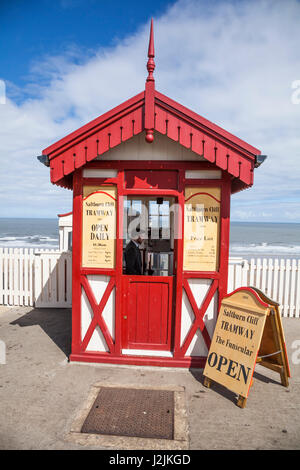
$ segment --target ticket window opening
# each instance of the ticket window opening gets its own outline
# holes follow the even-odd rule
[[[126,257],[125,252],[126,248],[132,239],[140,232],[143,239],[142,243],[139,247],[141,254],[142,265],[141,274],[153,276],[172,276],[174,268],[174,216],[173,205],[175,201],[174,198],[158,197],[127,197],[124,201],[124,216],[123,220],[124,224],[123,231],[123,274],[126,274]]]

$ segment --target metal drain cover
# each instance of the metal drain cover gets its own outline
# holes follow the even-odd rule
[[[174,392],[163,390],[149,390],[141,389],[101,387],[98,395],[81,429],[81,433],[98,434],[147,438],[165,439],[174,440]]]

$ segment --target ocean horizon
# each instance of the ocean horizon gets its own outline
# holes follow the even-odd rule
[[[249,222],[237,222],[231,221],[230,238],[230,255],[244,258],[259,257],[269,257],[300,258],[300,223]],[[58,218],[0,218],[0,248],[7,248],[59,249],[59,237]]]

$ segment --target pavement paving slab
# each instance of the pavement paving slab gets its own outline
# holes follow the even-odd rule
[[[71,340],[71,311],[67,309],[40,309],[29,307],[6,307],[0,306],[0,339],[5,345],[5,364],[0,364],[0,449],[41,450],[117,449],[121,444],[109,439],[80,443],[67,438],[95,383],[108,384],[121,387],[129,384],[133,387],[161,387],[172,390],[184,390],[181,408],[185,410],[186,420],[186,448],[193,450],[209,450],[300,449],[300,318],[282,318],[291,370],[290,384],[288,388],[282,386],[278,374],[257,365],[254,374],[254,381],[244,410],[236,406],[237,396],[215,383],[211,389],[204,388],[202,370],[72,363],[68,362]]]

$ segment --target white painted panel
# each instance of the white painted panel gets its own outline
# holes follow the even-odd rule
[[[115,336],[115,287],[111,293],[102,313],[102,316],[111,335],[114,340]],[[93,293],[98,304],[99,304],[101,300],[107,286],[110,280],[110,276],[98,275],[88,275],[87,278],[91,287]]]
[[[218,301],[218,296],[217,292],[216,292],[209,305],[203,318],[206,327],[209,334],[210,338],[212,338],[215,327],[217,317]],[[208,350],[201,332],[198,328],[196,333],[191,342],[186,352],[185,356],[205,356],[208,354]]]
[[[187,170],[185,173],[185,178],[190,179],[221,179],[223,173],[219,170]]]
[[[101,331],[99,326],[97,326],[94,331],[88,345],[86,350],[89,351],[100,351],[104,352],[104,351],[108,352],[109,350],[103,335]]]
[[[198,308],[201,306],[209,290],[212,283],[212,279],[189,279],[188,282],[192,292],[197,304]]]
[[[186,352],[185,356],[207,356],[208,352],[206,345],[200,330],[198,328]]]
[[[72,212],[70,215],[70,213],[66,215],[61,215],[58,220],[59,222],[59,227],[72,227]]]
[[[83,177],[88,178],[113,178],[117,177],[118,171],[113,169],[84,169],[83,172]]]
[[[194,314],[185,291],[183,291],[182,304],[181,331],[181,346],[182,346],[194,321]],[[212,279],[189,279],[188,282],[199,309],[200,308],[212,284]],[[210,337],[212,337],[217,317],[218,305],[218,293],[216,292],[209,305],[203,318],[205,324]],[[203,356],[207,355],[208,351],[200,330],[198,329],[186,352],[186,356]]]
[[[182,302],[181,324],[181,328],[180,345],[182,346],[187,336],[192,324],[194,321],[195,317],[187,296],[184,289],[183,289]]]
[[[113,340],[115,339],[115,289],[114,287],[107,302],[102,313],[102,316],[111,335]]]
[[[93,312],[85,292],[83,288],[81,290],[81,339],[83,340],[86,334],[88,328],[92,320],[93,316]]]
[[[212,338],[215,327],[216,322],[218,313],[218,290],[214,295],[209,305],[203,318],[205,324],[208,332],[211,338]]]
[[[114,341],[115,335],[115,287],[111,293],[102,313],[102,316],[111,335]],[[102,298],[111,276],[99,275],[88,275],[87,279],[97,302],[99,304]],[[82,318],[81,317],[82,325],[81,330],[83,339],[93,317],[93,313],[91,307],[84,290],[82,290],[82,308],[81,312]],[[93,334],[87,347],[87,350],[92,351],[109,351],[107,344],[99,326],[97,326]]]
[[[98,275],[88,275],[87,278],[97,303],[99,304],[107,286],[110,279],[110,276]]]
[[[165,135],[155,132],[154,135],[154,140],[152,144],[147,143],[145,140],[145,134],[142,133],[134,137],[112,149],[109,150],[95,159],[102,160],[162,160],[196,161],[204,161],[204,158],[170,139]]]
[[[131,355],[138,356],[136,355],[143,356],[148,356],[167,357],[173,357],[173,355],[172,353],[168,351],[150,350],[146,350],[128,349],[123,349],[122,352],[122,354],[127,355]]]
[[[81,336],[82,340],[83,340],[90,324],[93,318],[93,312],[85,292],[82,287],[81,304]],[[106,342],[102,334],[98,325],[97,325],[88,344],[87,349],[89,351],[107,351],[109,350],[107,346]]]

